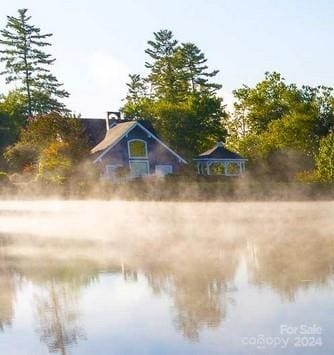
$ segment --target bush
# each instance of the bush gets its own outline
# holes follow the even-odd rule
[[[8,174],[4,172],[0,172],[0,186],[4,186],[9,184],[10,182],[10,180]]]
[[[330,133],[325,137],[320,140],[320,144],[318,153],[317,153],[315,161],[316,165],[316,170],[315,172],[317,176],[319,181],[326,182],[334,182],[334,133]]]
[[[21,171],[28,166],[32,167],[32,166],[36,165],[38,158],[38,152],[35,147],[30,144],[18,142],[14,145],[9,147],[5,150],[4,157],[8,163],[11,169],[15,171]]]
[[[40,180],[44,180],[59,184],[63,183],[69,178],[72,168],[72,161],[68,154],[69,146],[67,143],[59,141],[55,141],[42,151],[40,157],[38,169],[38,177]]]

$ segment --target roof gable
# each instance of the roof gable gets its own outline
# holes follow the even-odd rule
[[[185,160],[174,151],[170,148],[158,138],[155,134],[150,131],[143,125],[137,121],[130,121],[126,122],[122,122],[115,125],[108,130],[104,139],[96,146],[91,150],[91,154],[98,154],[94,162],[100,161],[105,154],[106,154],[117,144],[131,131],[136,127],[140,127],[144,131],[146,132],[148,136],[154,139],[166,149],[179,159],[183,163],[187,164],[186,160]]]

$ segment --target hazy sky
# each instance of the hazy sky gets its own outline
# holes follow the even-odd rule
[[[1,0],[0,25],[2,29],[6,22],[6,15],[15,15],[17,8],[28,8],[32,17],[32,22],[46,32],[53,33],[51,50],[57,59],[53,71],[65,85],[71,96],[67,103],[70,108],[86,117],[103,117],[106,110],[118,110],[125,93],[128,73],[144,73],[144,69],[146,41],[152,38],[152,32],[166,28],[172,30],[178,40],[195,42],[205,53],[211,68],[220,70],[218,81],[223,84],[223,95],[227,103],[232,101],[232,90],[239,87],[243,84],[252,85],[263,78],[264,71],[280,71],[288,81],[313,85],[323,84],[334,86],[334,64],[334,0],[328,0],[138,0],[53,0]],[[2,81],[0,91],[5,91]]]

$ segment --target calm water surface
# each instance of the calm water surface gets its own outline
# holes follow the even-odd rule
[[[46,201],[42,202],[0,202],[0,354],[144,354],[334,354],[334,202],[261,203],[171,203]]]

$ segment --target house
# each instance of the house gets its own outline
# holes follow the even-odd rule
[[[112,119],[108,116],[104,123],[106,131],[103,139],[91,149],[94,163],[100,166],[104,177],[113,179],[117,178],[117,174],[124,169],[128,170],[130,177],[141,177],[151,175],[165,176],[180,171],[187,162],[178,154],[162,141],[158,137],[151,126],[147,121]],[[94,126],[102,130],[101,122],[90,122],[86,121],[85,126]],[[96,141],[97,131],[90,137],[91,141]],[[88,137],[90,131],[87,127]]]
[[[223,146],[222,142],[218,142],[214,147],[207,151],[201,154],[193,159],[196,164],[197,175],[201,175],[208,176],[213,175],[234,176],[238,176],[243,174],[245,170],[245,163],[247,160],[239,155],[227,149]]]

